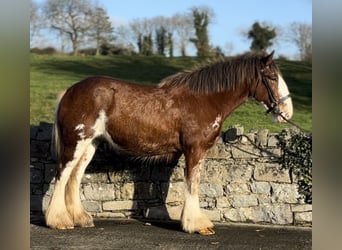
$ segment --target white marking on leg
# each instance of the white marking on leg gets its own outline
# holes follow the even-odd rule
[[[78,166],[74,167],[74,169],[71,174],[71,175],[67,184],[66,193],[66,203],[67,209],[72,216],[76,226],[89,227],[94,226],[92,218],[90,214],[85,211],[81,203],[79,191],[80,187],[81,180],[86,168],[91,160],[96,150],[95,146],[90,143],[86,148],[78,163],[77,162]]]
[[[67,211],[65,203],[65,187],[71,173],[72,169],[72,165],[69,163],[62,172],[59,180],[56,181],[55,188],[48,207],[45,214],[46,220],[47,225],[53,228],[62,229],[73,228],[74,225],[72,219]]]
[[[73,228],[74,223],[67,209],[65,199],[68,195],[68,205],[73,217],[76,215],[87,215],[82,206],[79,196],[79,185],[84,172],[95,151],[95,147],[92,143],[93,139],[99,136],[105,136],[114,146],[114,143],[106,130],[107,117],[104,110],[101,110],[92,128],[94,132],[92,136],[86,139],[84,134],[85,124],[78,124],[75,128],[79,133],[80,140],[77,142],[74,154],[72,160],[66,163],[65,167],[61,174],[60,179],[56,181],[54,192],[50,201],[49,207],[46,211],[46,221],[48,226],[60,229]],[[70,181],[70,187],[69,194],[65,194],[67,182]],[[75,176],[69,177],[75,171]],[[87,219],[87,216],[82,216],[86,219]]]
[[[75,127],[75,129],[80,131],[79,135],[81,139],[77,143],[73,161],[74,165],[75,165],[68,182],[66,192],[66,203],[67,209],[72,216],[74,220],[75,225],[80,226],[93,226],[92,218],[90,214],[85,211],[81,203],[79,191],[80,185],[81,180],[86,168],[91,160],[95,152],[96,148],[92,143],[95,138],[99,136],[104,136],[108,139],[110,137],[106,130],[106,124],[108,119],[106,115],[104,110],[101,110],[97,119],[92,127],[93,135],[89,138],[85,139],[84,130],[85,126],[84,124],[80,124]]]
[[[199,204],[199,193],[200,173],[203,162],[201,159],[198,164],[194,167],[192,175],[188,178],[187,185],[185,193],[185,201],[182,213],[181,219],[183,230],[190,233],[197,232],[201,229],[210,228],[214,226],[212,222],[201,212]]]

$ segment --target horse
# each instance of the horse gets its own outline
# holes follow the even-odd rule
[[[265,52],[262,54],[248,53],[228,59],[219,60],[193,69],[180,72],[162,79],[158,85],[142,85],[104,76],[95,76],[82,80],[68,88],[59,101],[56,109],[53,135],[57,158],[55,189],[45,214],[46,226],[56,229],[71,229],[75,227],[94,227],[93,218],[82,206],[79,191],[81,179],[96,150],[100,140],[105,140],[117,151],[142,160],[171,162],[179,159],[184,153],[185,161],[185,199],[181,217],[181,225],[184,232],[208,235],[214,234],[214,224],[201,212],[199,204],[199,193],[200,173],[207,150],[213,146],[220,136],[223,122],[233,111],[250,98],[253,98],[264,105],[272,115],[275,122],[284,122],[292,117],[293,113],[292,103],[288,88],[277,65],[273,59],[274,50],[270,55]]]

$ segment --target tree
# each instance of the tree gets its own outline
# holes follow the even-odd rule
[[[292,41],[297,47],[299,49],[300,59],[304,61],[311,61],[312,59],[312,25],[307,24],[305,23],[301,23],[295,22],[290,24],[289,30],[289,34],[288,36],[290,41]]]
[[[66,34],[71,41],[74,55],[78,54],[79,47],[82,40],[91,26],[90,17],[91,19],[93,4],[88,0],[47,0],[44,6],[44,12],[48,21],[50,22],[51,28],[57,31],[62,34]]]
[[[132,36],[135,41],[138,48],[138,52],[139,54],[148,55],[152,54],[153,50],[153,46],[152,33],[154,28],[152,24],[152,20],[144,18],[145,19],[135,19],[129,23],[130,29],[131,33],[132,31]]]
[[[186,48],[189,42],[190,42],[190,38],[193,37],[194,33],[194,28],[192,19],[191,15],[185,14],[180,14],[178,13],[172,17],[172,21],[174,24],[174,29],[179,41],[179,47],[181,55],[182,56],[186,56]]]
[[[110,41],[114,40],[113,32],[113,28],[111,23],[109,17],[104,9],[100,7],[96,7],[92,12],[92,14],[89,20],[90,24],[89,30],[88,33],[90,37],[90,38],[94,40],[96,44],[96,54],[94,55],[99,55],[100,53],[100,48],[102,44],[106,44],[110,43]]]
[[[274,44],[270,41],[275,38],[277,34],[276,33],[275,28],[273,28],[265,24],[262,26],[258,23],[260,22],[255,22],[252,26],[250,30],[248,31],[247,38],[252,39],[252,43],[251,44],[250,49],[256,52],[260,52],[265,50],[269,47],[273,45]]]
[[[196,7],[192,9],[193,21],[196,36],[195,38],[191,38],[190,41],[193,42],[197,49],[197,55],[200,57],[208,56],[211,55],[208,32],[208,26],[211,22],[212,19],[214,15],[212,10],[207,7]]]
[[[167,37],[167,42],[169,50],[169,57],[173,57],[174,45],[173,38],[173,34],[172,32],[168,32]]]
[[[165,49],[167,41],[166,36],[166,28],[165,30],[164,26],[160,26],[162,27],[156,29],[156,38],[157,52],[160,56],[161,55],[165,56]]]
[[[37,34],[40,27],[39,15],[38,10],[39,12],[39,7],[37,3],[35,1],[31,0],[30,1],[30,44],[34,43],[33,42],[33,39]]]
[[[153,46],[152,33],[148,33],[150,34],[143,36],[142,43],[142,49],[141,53],[146,56],[149,56],[153,54]]]

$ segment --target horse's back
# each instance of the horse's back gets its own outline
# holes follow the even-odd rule
[[[85,138],[94,138],[98,135],[104,135],[112,143],[134,154],[145,155],[151,154],[164,155],[172,154],[179,150],[179,122],[180,112],[175,99],[166,91],[154,86],[148,86],[128,83],[123,81],[106,77],[91,77],[77,83],[70,87],[64,95],[60,103],[58,113],[58,124],[64,132],[66,139],[72,142]],[[95,124],[103,124],[100,126]]]

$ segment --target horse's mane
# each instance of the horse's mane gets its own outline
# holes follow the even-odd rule
[[[250,84],[256,80],[261,80],[262,56],[251,53],[248,53],[227,59],[222,59],[204,66],[195,68],[191,70],[181,72],[164,78],[159,85],[160,88],[177,87],[187,85],[192,92],[201,93],[215,93],[229,90],[233,90],[238,86],[242,84]],[[274,62],[270,65],[272,71],[273,70],[279,71]]]

